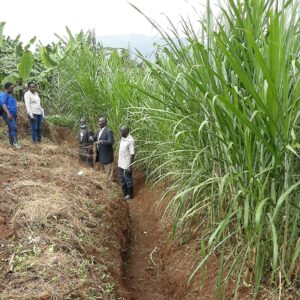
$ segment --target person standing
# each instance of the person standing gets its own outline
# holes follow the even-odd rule
[[[44,111],[42,107],[41,106],[41,101],[39,96],[36,90],[36,84],[32,82],[31,81],[28,85],[29,90],[26,92],[24,96],[27,113],[30,119],[31,124],[32,136],[32,141],[34,144],[42,142],[41,141],[41,129],[42,123],[44,116]]]
[[[8,128],[8,133],[9,141],[10,145],[16,149],[17,150],[21,149],[21,147],[18,143],[17,132],[17,102],[13,95],[14,87],[13,83],[9,82],[8,82],[4,84],[5,91],[1,93],[0,94],[0,113]]]
[[[118,165],[119,177],[123,194],[125,199],[128,200],[133,198],[133,187],[132,166],[135,155],[135,143],[133,137],[129,134],[129,130],[127,126],[123,125],[120,128],[121,139],[119,149]]]
[[[94,141],[93,137],[93,133],[88,127],[85,119],[81,119],[80,122],[80,130],[77,138],[79,145],[79,160],[87,163],[88,165],[93,166],[93,141]]]
[[[96,162],[99,162],[102,168],[105,172],[108,178],[108,179],[112,181],[113,177],[113,172],[114,152],[113,148],[114,140],[113,133],[111,129],[107,127],[107,120],[104,116],[99,119],[99,129],[94,137],[94,139],[96,146]]]

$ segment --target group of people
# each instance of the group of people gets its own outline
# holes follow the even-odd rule
[[[9,142],[16,150],[21,149],[21,147],[18,142],[17,127],[17,120],[18,108],[16,99],[14,97],[14,83],[8,82],[4,84],[5,91],[0,93],[0,114],[7,125]],[[41,101],[39,96],[36,90],[36,84],[31,81],[28,85],[28,89],[24,95],[24,99],[27,112],[31,124],[32,138],[33,143],[40,143],[42,138],[41,131],[42,122],[44,117],[44,110],[41,105]]]
[[[96,156],[95,163],[99,163],[100,166],[103,172],[105,172],[109,180],[113,180],[114,150],[114,136],[112,130],[107,125],[107,120],[104,116],[99,119],[99,129],[94,136],[93,133],[88,127],[85,119],[80,119],[80,130],[78,135],[79,149],[79,156],[80,160],[86,162],[89,166],[94,166],[94,143],[96,146]],[[132,166],[135,155],[135,149],[134,140],[129,131],[127,126],[124,125],[120,127],[120,132],[121,138],[119,146],[118,165],[119,178],[123,194],[125,199],[128,200],[133,198],[133,189]]]
[[[79,160],[86,162],[89,166],[94,166],[94,145],[96,145],[96,156],[95,163],[99,163],[100,167],[106,174],[109,180],[113,181],[114,147],[114,136],[112,130],[107,125],[107,120],[104,116],[99,119],[99,130],[94,134],[88,127],[85,119],[80,119],[80,131],[78,135],[79,149]],[[119,147],[118,166],[119,178],[125,200],[133,198],[132,166],[135,154],[134,138],[130,135],[127,125],[120,126],[121,141]],[[8,81],[4,86],[5,90],[0,93],[0,114],[7,126],[9,142],[14,149],[19,150],[21,147],[18,141],[17,128],[17,117],[18,111],[17,102],[14,96],[14,84]],[[24,99],[27,113],[31,126],[32,142],[35,144],[42,142],[42,137],[41,130],[44,117],[44,110],[41,105],[41,101],[37,91],[36,83],[30,82],[28,85],[28,89],[24,95]]]

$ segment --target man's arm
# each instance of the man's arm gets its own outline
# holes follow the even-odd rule
[[[94,144],[96,145],[103,144],[103,140],[98,140],[98,138],[100,131],[99,131],[95,134],[94,139]]]
[[[101,140],[101,144],[106,145],[113,145],[113,140],[114,142],[113,135],[113,134],[111,130],[109,129],[107,129],[107,139],[103,140]]]
[[[9,120],[12,120],[13,118],[11,114],[7,108],[6,104],[3,104],[2,107],[3,110],[6,114]]]
[[[128,170],[131,174],[132,170],[132,165],[134,161],[135,155],[135,147],[133,139],[129,145],[130,161],[130,165],[128,169]]]
[[[92,142],[94,141],[93,133],[90,129],[89,134],[89,141]]]
[[[30,102],[30,98],[29,93],[26,92],[24,97],[26,110],[27,110],[27,113],[32,120],[34,117],[31,109]]]
[[[136,154],[134,154],[130,156],[130,165],[127,171],[130,173],[132,173],[132,165],[134,161],[135,155]]]
[[[7,116],[10,121],[13,118],[11,114],[7,108],[6,104],[7,100],[7,96],[8,98],[7,94],[3,93],[2,92],[0,99],[0,104],[3,110]]]
[[[97,144],[98,132],[97,130],[94,136],[94,144]]]

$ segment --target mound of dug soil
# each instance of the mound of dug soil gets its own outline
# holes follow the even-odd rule
[[[22,140],[22,150],[17,152],[13,151],[8,147],[3,145],[3,139],[0,146],[0,265],[0,299],[118,299],[125,290],[122,283],[122,254],[126,249],[128,229],[128,205],[123,201],[119,199],[118,187],[110,185],[101,173],[79,165],[77,159],[76,152],[64,145],[57,146],[49,142],[44,143],[38,146],[32,146],[29,141]],[[84,173],[78,176],[79,171]]]

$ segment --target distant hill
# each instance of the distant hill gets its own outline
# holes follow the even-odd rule
[[[155,49],[153,45],[154,43],[161,44],[163,43],[161,38],[160,37],[156,37],[139,34],[126,34],[122,35],[115,35],[99,36],[96,38],[98,43],[99,41],[103,46],[107,47],[120,48],[130,48],[134,53],[136,49],[146,56],[151,56],[153,53],[154,49]]]

